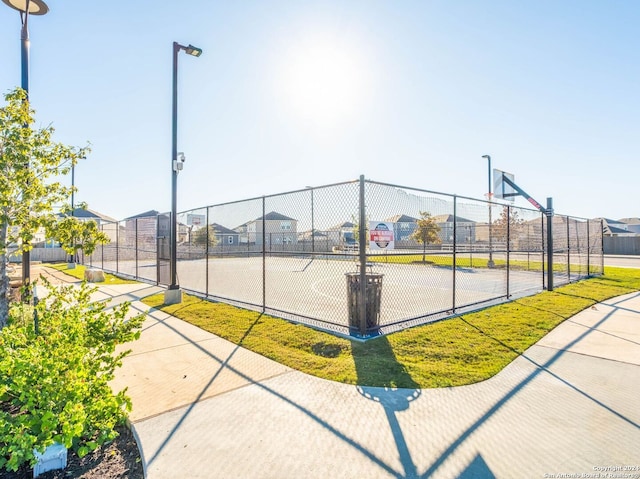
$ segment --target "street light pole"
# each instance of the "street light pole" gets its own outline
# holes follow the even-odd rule
[[[29,90],[29,50],[30,44],[28,28],[28,21],[29,15],[43,15],[47,13],[49,9],[45,2],[41,0],[2,0],[3,3],[20,12],[21,24],[21,88],[26,92],[28,100]],[[23,252],[22,257],[22,277],[23,285],[27,286],[30,282],[30,253],[28,250]]]
[[[492,174],[491,163],[491,155],[483,155],[482,157],[488,159],[488,181],[489,221],[489,229],[488,233],[489,237],[489,259],[487,265],[488,268],[494,268],[495,264],[493,260],[492,249],[492,202],[491,204],[492,196],[492,183],[491,178]]]
[[[170,239],[170,248],[171,252],[170,269],[170,283],[169,288],[165,294],[165,304],[174,304],[182,302],[182,298],[177,279],[177,179],[178,173],[182,168],[182,164],[178,162],[177,139],[177,107],[178,103],[177,92],[178,70],[178,54],[181,50],[190,55],[197,57],[202,54],[202,49],[190,45],[185,46],[173,41],[172,58],[172,151],[171,158],[172,180],[171,218]]]

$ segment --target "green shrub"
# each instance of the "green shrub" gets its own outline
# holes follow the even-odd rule
[[[129,351],[116,351],[116,345],[139,338],[143,315],[126,319],[129,307],[127,303],[108,309],[106,303],[91,301],[90,295],[96,290],[83,283],[81,287],[65,286],[57,288],[44,280],[50,294],[35,306],[37,325],[31,307],[19,305],[11,309],[8,325],[0,331],[0,469],[15,471],[24,463],[35,464],[34,448],[41,452],[55,441],[73,449],[82,456],[116,437],[115,426],[123,424],[132,405],[124,390],[114,394],[108,383]]]

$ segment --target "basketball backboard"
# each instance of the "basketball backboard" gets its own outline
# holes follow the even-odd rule
[[[513,174],[502,171],[503,170],[493,169],[493,176],[494,196],[499,199],[507,200],[512,202],[515,201],[515,197],[519,195],[514,188],[504,181],[504,177],[508,178],[512,183],[515,183]]]

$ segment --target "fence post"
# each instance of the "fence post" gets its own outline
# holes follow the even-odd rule
[[[510,235],[511,223],[511,206],[507,205],[507,222],[506,229],[507,227],[506,236],[506,294],[507,300],[510,296],[510,254],[511,244],[510,246],[511,239]]]
[[[603,276],[604,274],[604,221],[602,218],[600,221],[600,233],[601,247],[600,251],[601,265],[601,271]]]
[[[138,265],[139,260],[138,253],[139,249],[138,240],[138,220],[136,217],[135,222],[135,275],[136,279],[139,279],[139,263]]]
[[[156,264],[156,284],[159,285],[160,283],[160,245],[159,230],[160,216],[159,212],[156,216],[155,240]]]
[[[571,280],[571,267],[570,260],[571,262],[570,245],[570,217],[566,215],[567,233],[567,269],[568,281],[570,284]]]
[[[542,262],[542,289],[545,290],[545,239],[544,235],[545,215],[541,213],[541,234],[540,241],[541,239]]]
[[[105,270],[104,269],[104,245],[102,245],[101,250],[101,269]],[[102,227],[102,231],[104,232],[104,227]]]
[[[590,265],[590,220],[587,220],[587,277],[591,276]]]
[[[455,194],[453,197],[453,254],[452,261],[453,259],[452,272],[452,312],[455,313],[456,309],[456,276],[457,256],[456,252],[457,248],[457,197]]]
[[[119,272],[119,251],[120,247],[119,234],[119,222],[116,222],[116,268],[116,272]]]
[[[209,212],[210,208],[208,206],[206,212],[206,219],[205,226],[206,230],[205,235],[205,269],[206,267],[205,276],[205,294],[208,298],[209,292],[209,240],[210,242],[209,233],[210,225],[209,220],[210,220],[209,216]]]
[[[361,175],[359,181],[359,233],[359,250],[360,272],[360,312],[360,332],[362,336],[366,336],[366,259],[366,232],[365,195],[365,184],[364,175]]]
[[[545,213],[547,217],[547,248],[548,252],[547,263],[547,291],[553,291],[553,230],[552,223],[553,225],[553,202],[552,198],[548,197],[547,200],[547,207]]]
[[[315,252],[315,239],[314,206],[314,189],[312,188],[310,189],[311,201],[311,233],[312,259],[314,258]]]
[[[262,269],[263,303],[263,314],[266,310],[266,247],[265,246],[266,238],[266,199],[264,195],[262,198],[262,261],[263,265]]]

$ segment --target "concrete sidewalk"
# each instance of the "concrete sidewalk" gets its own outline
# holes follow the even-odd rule
[[[350,386],[308,376],[262,357],[161,312],[152,312],[145,323],[141,339],[129,346],[134,350],[117,373],[114,389],[127,386],[133,401],[132,426],[140,446],[148,478],[402,478],[423,477],[446,478],[539,478],[567,475],[614,474],[612,467],[629,467],[624,477],[640,477],[640,292],[609,300],[568,319],[492,379],[474,385],[445,389],[405,390]],[[134,298],[150,291],[111,286],[99,289],[106,296]],[[133,307],[146,311],[147,307],[134,300]]]

